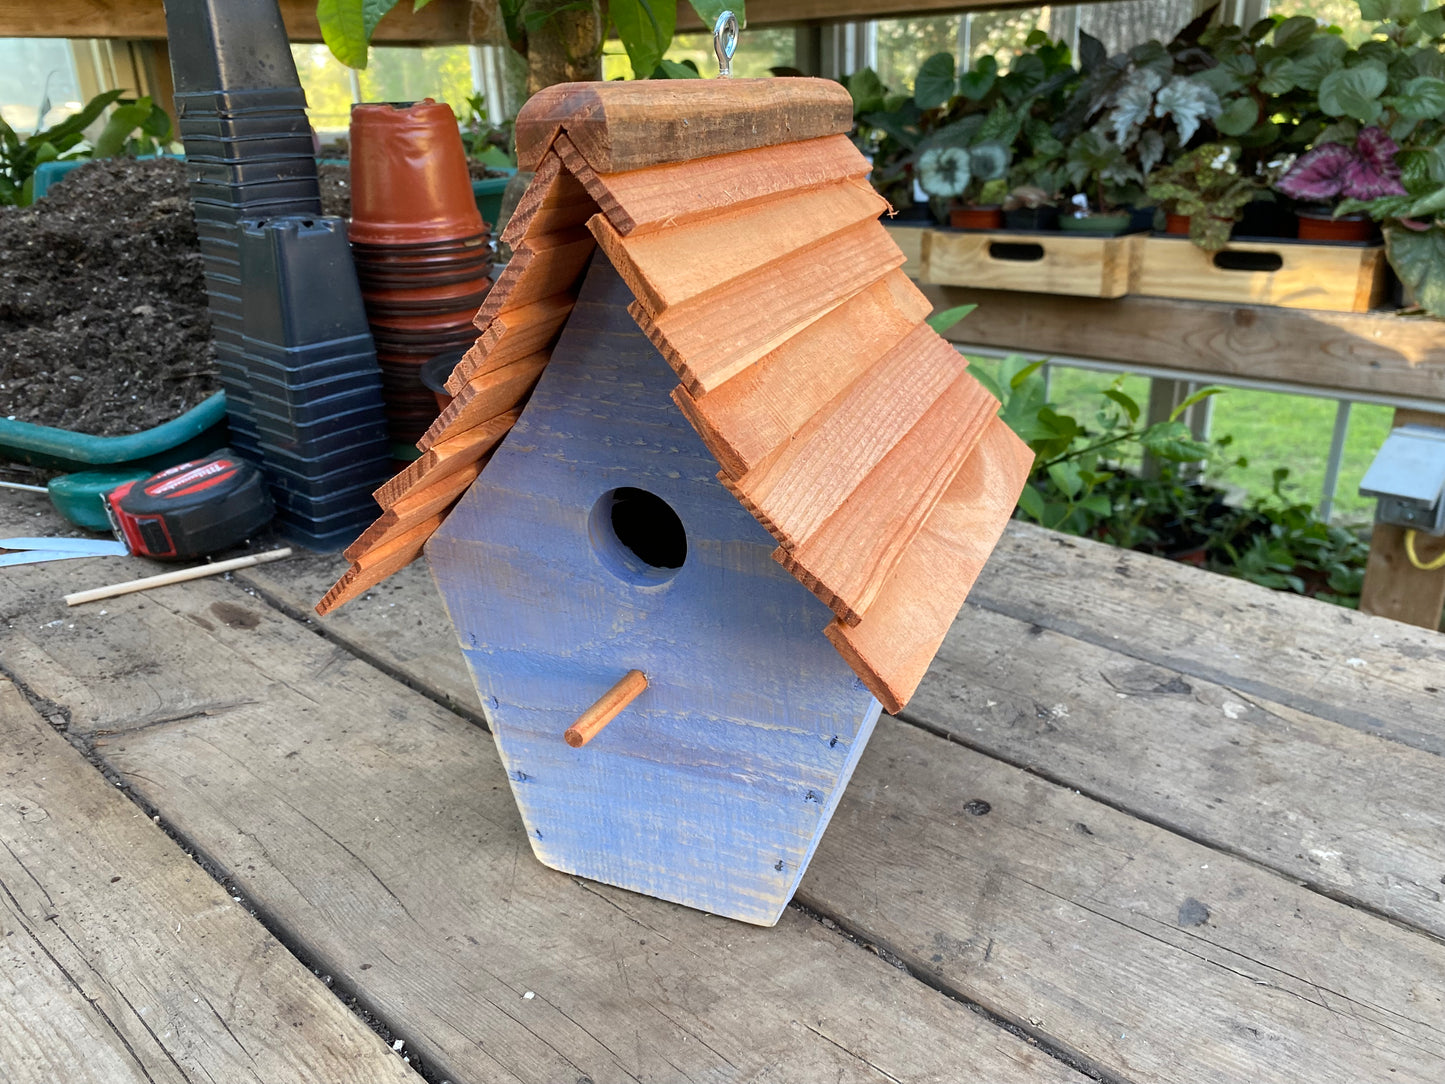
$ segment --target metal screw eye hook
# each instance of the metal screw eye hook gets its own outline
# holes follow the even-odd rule
[[[739,25],[734,12],[723,10],[714,24],[713,37],[714,50],[719,64],[719,78],[728,78],[732,76],[731,65],[738,43]]]

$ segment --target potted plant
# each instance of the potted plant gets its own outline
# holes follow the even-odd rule
[[[1299,158],[1275,185],[1280,192],[1302,203],[1295,211],[1299,218],[1299,237],[1303,240],[1346,242],[1370,241],[1375,235],[1375,226],[1369,216],[1361,210],[1346,212],[1340,204],[1347,200],[1362,206],[1384,197],[1407,196],[1395,158],[1400,148],[1383,128],[1371,126],[1360,129],[1351,142],[1323,142]]]
[[[1320,77],[1317,106],[1332,122],[1319,134],[1314,149],[1302,156],[1275,187],[1303,198],[1325,202],[1334,220],[1362,214],[1382,226],[1388,259],[1409,297],[1431,314],[1445,317],[1445,59],[1445,20],[1436,9],[1417,14],[1412,7],[1397,0],[1386,0],[1371,14],[1381,19],[1374,39],[1353,50],[1343,49],[1338,66]]]
[[[1148,180],[1147,195],[1163,207],[1166,214],[1166,232],[1189,236],[1193,242],[1207,252],[1217,252],[1225,247],[1233,227],[1241,218],[1245,207],[1262,195],[1269,196],[1267,179],[1245,175],[1239,165],[1240,149],[1234,144],[1206,143],[1157,168]]]
[[[918,182],[931,200],[946,206],[950,225],[956,228],[989,230],[1002,228],[1003,220],[1002,201],[1008,190],[1006,178],[1009,161],[1009,149],[997,141],[984,141],[971,147],[935,146],[923,151],[918,160]]]

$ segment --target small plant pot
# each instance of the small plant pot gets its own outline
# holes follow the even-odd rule
[[[1044,205],[1034,208],[1023,207],[1002,212],[1004,227],[1009,230],[1035,232],[1058,230],[1060,215],[1057,207],[1050,205]]]
[[[1296,238],[1298,234],[1298,221],[1294,213],[1285,203],[1275,200],[1256,200],[1244,206],[1235,233],[1241,237],[1282,238]]]
[[[351,241],[367,244],[403,244],[424,245],[482,234],[485,230],[475,199],[458,126],[450,106],[430,99],[413,103],[360,104],[353,107],[350,127],[352,204]]]
[[[420,376],[422,384],[433,393],[439,410],[445,410],[452,400],[452,395],[445,389],[446,381],[465,353],[459,350],[440,354],[427,360],[421,367]]]
[[[1116,236],[1124,234],[1132,228],[1133,216],[1128,210],[1106,214],[1093,214],[1082,218],[1064,214],[1059,220],[1059,230],[1066,232],[1091,234],[1097,236]]]
[[[1374,239],[1376,232],[1375,224],[1364,214],[1354,214],[1335,217],[1328,211],[1300,210],[1298,236],[1300,240],[1331,242],[1367,242]]]
[[[973,206],[955,207],[950,210],[950,224],[954,229],[997,230],[1003,228],[1004,216],[1001,206],[993,205],[991,206]]]
[[[1165,232],[1170,235],[1188,236],[1191,226],[1191,216],[1183,215],[1167,211],[1165,218],[1166,222]]]

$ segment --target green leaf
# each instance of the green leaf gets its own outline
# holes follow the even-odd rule
[[[1228,136],[1242,136],[1253,128],[1259,119],[1259,107],[1252,98],[1245,96],[1230,100],[1214,122],[1219,132]]]
[[[32,136],[30,140],[41,139],[58,143],[61,138],[72,135],[77,135],[92,124],[111,104],[123,96],[124,90],[111,90],[100,94],[93,98],[78,112],[44,131]]]
[[[691,6],[709,32],[724,11],[731,11],[736,17],[740,27],[746,27],[746,18],[743,0],[690,0]],[[675,5],[672,20],[675,25]]]
[[[317,0],[317,16],[324,41],[337,59],[351,68],[366,69],[368,61],[368,51],[372,33],[382,17],[395,5],[396,0]]]
[[[977,304],[962,304],[934,314],[928,317],[925,322],[937,333],[942,335],[977,308]]]
[[[1435,118],[1445,114],[1445,80],[1429,76],[1419,76],[1408,81],[1397,96],[1386,101],[1403,116],[1418,120]]]
[[[1333,70],[1321,80],[1318,95],[1320,108],[1327,114],[1333,116],[1347,116],[1366,124],[1373,122],[1379,115],[1381,110],[1379,99],[1388,84],[1388,72],[1384,64],[1373,60],[1368,60],[1351,68]]]
[[[152,110],[152,101],[149,97],[115,108],[102,131],[95,140],[92,153],[94,158],[110,158],[121,154],[131,134],[150,118]]]
[[[663,58],[651,78],[696,79],[701,78],[699,71],[688,63],[682,63]]]
[[[969,360],[970,365],[969,372],[978,383],[990,394],[1002,404],[1009,398],[1008,394],[984,365],[978,363],[984,359],[973,358]]]
[[[994,56],[986,55],[978,60],[973,71],[963,73],[958,82],[958,92],[967,99],[976,101],[984,98],[994,86],[998,76],[998,65]]]
[[[1264,65],[1263,74],[1257,86],[1263,93],[1276,96],[1284,94],[1295,88],[1294,62],[1284,58],[1272,59]]]
[[[672,40],[675,28],[676,8],[674,0],[613,0],[609,5],[609,17],[617,32],[637,76],[643,78],[655,71]]]
[[[851,75],[848,80],[847,87],[853,100],[855,116],[860,114],[877,112],[883,110],[887,91],[874,70],[870,68],[863,68]],[[879,128],[883,125],[874,124]]]
[[[1145,449],[1156,457],[1176,462],[1191,462],[1205,459],[1209,451],[1209,446],[1194,439],[1188,427],[1176,419],[1151,426],[1140,435],[1140,442]]]
[[[1438,7],[1421,13],[1416,19],[1415,24],[1426,37],[1433,39],[1445,37],[1445,7]]]
[[[1113,508],[1112,503],[1108,495],[1100,493],[1091,495],[1079,502],[1078,507],[1085,510],[1098,517],[1106,517],[1112,514]]]
[[[1041,522],[1045,512],[1045,502],[1038,490],[1031,483],[1023,488],[1018,499],[1018,507],[1024,514],[1037,522]]]
[[[1044,358],[1026,365],[1015,373],[1009,380],[1009,386],[1015,390],[1019,389],[1029,378],[1046,364]]]
[[[1441,188],[1413,202],[1406,213],[1399,217],[1418,218],[1429,218],[1438,215],[1445,210],[1445,188]]]
[[[1289,54],[1298,51],[1315,35],[1317,27],[1314,18],[1310,16],[1301,15],[1286,19],[1276,26],[1271,44],[1282,54]]]
[[[1117,387],[1104,388],[1103,394],[1109,399],[1117,404],[1123,409],[1131,424],[1136,423],[1140,415],[1140,405],[1133,399]]]
[[[954,57],[949,53],[940,52],[928,57],[919,68],[915,81],[914,102],[922,110],[935,109],[947,103],[954,96],[956,85],[956,73]]]
[[[1215,395],[1222,393],[1227,389],[1222,386],[1212,385],[1200,389],[1189,396],[1175,407],[1170,415],[1170,421],[1177,420],[1190,408],[1200,402]]]
[[[1082,490],[1083,484],[1078,468],[1068,460],[1052,464],[1047,469],[1047,474],[1056,487],[1066,496],[1072,499]]]

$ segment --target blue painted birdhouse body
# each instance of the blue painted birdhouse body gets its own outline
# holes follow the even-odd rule
[[[561,337],[523,414],[483,472],[426,545],[427,555],[473,675],[536,856],[553,868],[747,921],[772,925],[792,895],[876,722],[880,706],[821,632],[834,614],[771,557],[777,543],[717,480],[718,464],[669,397],[675,375],[626,311],[633,294],[598,252]],[[570,748],[562,735],[583,711],[633,668],[647,675],[648,688],[584,747]],[[678,520],[681,532],[660,561],[653,536]],[[656,511],[639,526],[617,512],[623,506]]]

